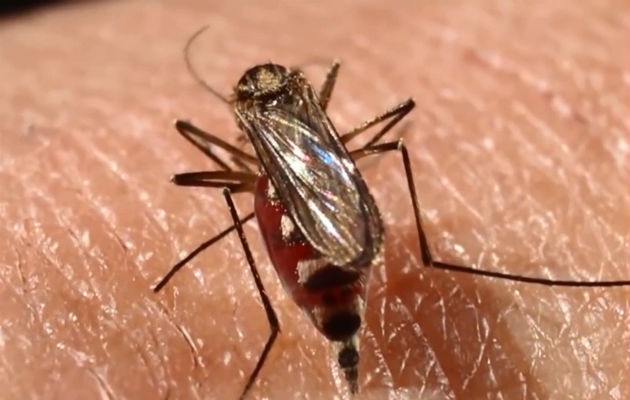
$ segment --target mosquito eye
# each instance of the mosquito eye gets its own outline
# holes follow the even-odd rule
[[[323,324],[322,331],[331,340],[336,341],[340,341],[348,338],[355,334],[359,328],[361,323],[361,319],[360,316],[353,312],[349,311],[343,311],[331,315]]]

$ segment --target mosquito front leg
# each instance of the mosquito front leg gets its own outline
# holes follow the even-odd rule
[[[470,267],[441,262],[434,259],[429,248],[427,238],[422,225],[421,218],[420,209],[415,187],[415,183],[407,150],[402,140],[385,143],[366,148],[364,148],[351,152],[351,156],[356,160],[372,154],[378,154],[390,151],[399,151],[401,154],[406,176],[418,234],[422,260],[425,266],[439,269],[509,280],[523,282],[552,286],[593,287],[630,286],[630,280],[585,281],[565,280],[557,280],[508,274],[494,271],[483,270]]]
[[[223,192],[232,217],[248,263],[262,302],[265,310],[270,327],[270,334],[257,363],[253,371],[250,375],[241,394],[240,399],[244,399],[257,377],[271,349],[280,330],[278,318],[272,306],[255,265],[255,263],[245,235],[235,206],[232,200],[230,191],[227,187]]]
[[[326,78],[320,90],[319,94],[320,104],[323,110],[326,110],[328,104],[338,75],[338,71],[340,66],[339,62],[335,60],[332,64],[327,73]]]
[[[365,149],[373,145],[412,110],[415,106],[413,99],[408,99],[389,110],[362,124],[358,127],[347,133],[341,136],[341,141],[345,144],[370,128],[375,125],[391,118],[391,120],[372,137],[361,149]]]
[[[253,192],[255,183],[257,176],[250,172],[228,171],[202,171],[198,172],[189,172],[174,175],[171,179],[172,182],[179,186],[206,187],[223,188],[228,187],[233,193],[248,192]]]
[[[211,150],[211,145],[221,148],[227,152],[233,157],[238,159],[242,162],[246,162],[258,167],[258,162],[257,158],[245,152],[214,135],[204,131],[190,123],[182,120],[176,120],[175,125],[178,132],[188,141],[214,161],[224,170],[229,171],[232,169],[228,164]]]

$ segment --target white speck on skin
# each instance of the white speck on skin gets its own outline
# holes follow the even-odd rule
[[[492,150],[495,148],[495,144],[493,139],[489,137],[484,137],[481,142],[483,147],[487,150]]]
[[[231,360],[232,356],[230,352],[225,352],[223,356],[223,360],[222,361],[225,366],[228,366]]]

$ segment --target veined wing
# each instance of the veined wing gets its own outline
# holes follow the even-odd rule
[[[237,116],[248,134],[256,151],[280,198],[296,224],[312,246],[333,264],[341,266],[347,265],[362,266],[369,263],[379,250],[382,243],[383,229],[378,211],[365,183],[322,108],[311,87],[307,83],[298,94],[294,92],[268,104],[236,109]]]

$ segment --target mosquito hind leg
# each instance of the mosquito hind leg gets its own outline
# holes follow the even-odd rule
[[[479,269],[442,262],[434,259],[429,248],[427,238],[422,225],[419,203],[409,157],[408,152],[401,139],[393,142],[389,142],[357,150],[350,153],[352,157],[356,160],[369,155],[382,153],[390,151],[399,151],[401,154],[406,176],[418,234],[422,261],[425,266],[450,271],[477,275],[494,278],[552,286],[587,287],[597,287],[630,286],[630,280],[585,281],[565,280],[558,280],[525,276],[504,273]]]
[[[280,330],[278,319],[269,299],[258,272],[250,249],[239,218],[238,213],[232,199],[230,191],[227,187],[223,192],[246,257],[248,263],[267,316],[270,327],[270,334],[257,363],[253,371],[250,375],[242,392],[239,398],[243,400],[251,388],[264,364]]]
[[[408,114],[415,106],[413,99],[408,99],[389,110],[376,116],[372,119],[365,122],[358,127],[341,136],[341,141],[345,144],[370,128],[375,125],[386,120],[390,119],[388,123],[375,134],[361,149],[365,149],[373,145],[377,142],[392,128]]]

